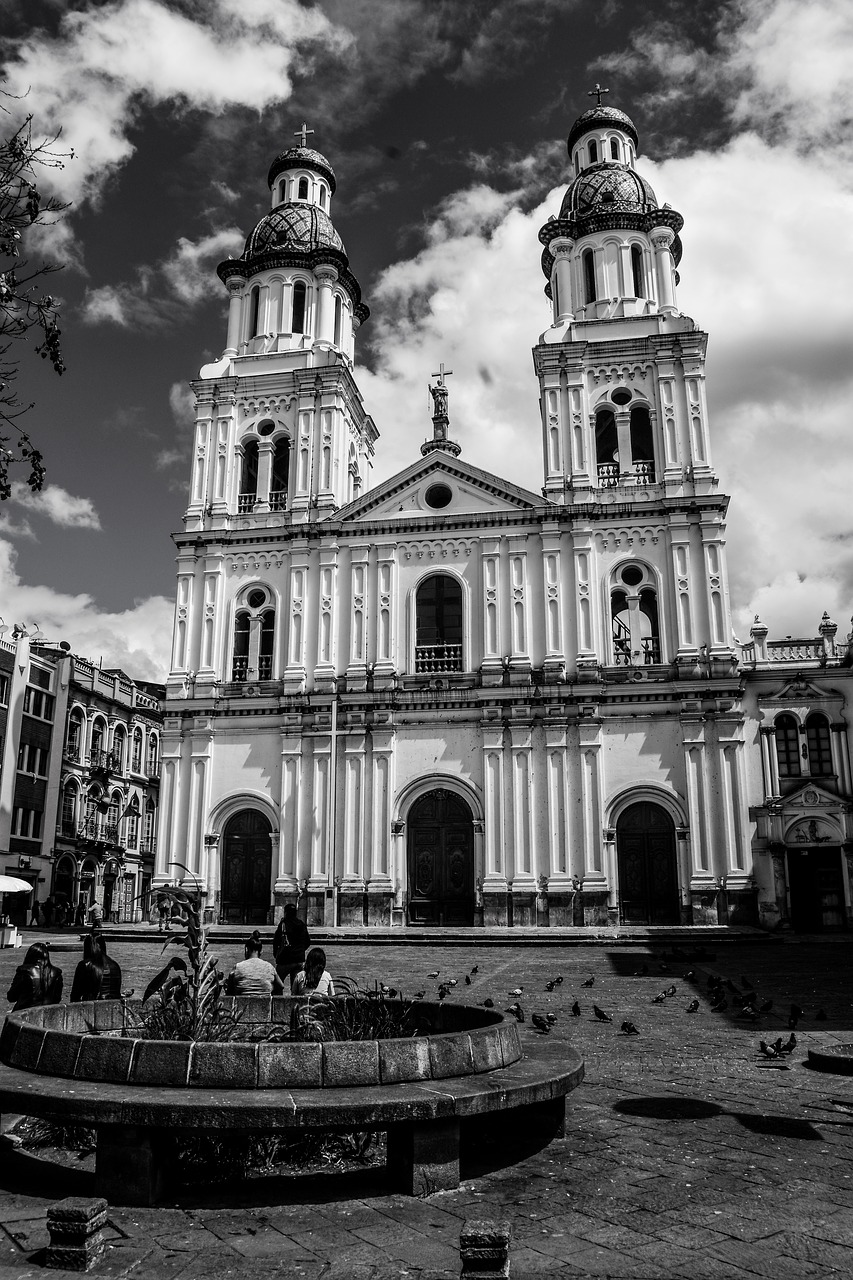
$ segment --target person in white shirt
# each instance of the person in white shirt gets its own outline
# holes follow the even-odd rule
[[[227,978],[226,987],[228,994],[236,996],[254,996],[279,995],[283,994],[284,988],[274,966],[261,958],[262,944],[259,933],[255,931],[245,944],[245,960],[238,962]]]
[[[325,996],[335,996],[333,979],[326,969],[326,955],[321,947],[313,947],[307,953],[302,970],[294,976],[291,991],[294,996],[315,994]]]

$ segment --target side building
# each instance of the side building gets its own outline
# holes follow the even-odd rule
[[[4,738],[0,776],[0,857],[8,850],[4,870],[30,881],[41,904],[50,896],[70,923],[82,899],[84,910],[98,900],[108,921],[133,922],[148,916],[156,847],[163,687],[132,680],[121,671],[103,669],[18,628],[13,639],[0,638],[0,731]],[[23,894],[7,898],[7,910],[14,923],[26,925],[31,896]]]
[[[541,418],[518,426],[518,448],[541,447],[544,486],[538,494],[465,461],[452,435],[446,379],[434,383],[432,431],[407,468],[371,489],[369,476],[378,434],[362,403],[353,369],[355,333],[368,314],[330,212],[336,181],[328,159],[304,145],[283,151],[270,170],[271,207],[248,236],[243,253],[217,269],[230,297],[225,353],[199,372],[189,506],[180,534],[172,664],[165,703],[161,823],[154,885],[166,884],[191,869],[212,918],[241,923],[271,922],[293,900],[312,923],[471,926],[816,922],[827,929],[851,923],[850,666],[828,618],[815,641],[774,649],[759,625],[745,648],[733,636],[726,566],[726,497],[714,468],[705,383],[706,333],[677,307],[682,219],[637,171],[638,132],[625,112],[599,105],[581,114],[568,135],[570,182],[560,209],[540,230],[541,262],[553,320],[533,350]]]

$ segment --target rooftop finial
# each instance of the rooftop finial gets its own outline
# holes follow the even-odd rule
[[[610,92],[609,88],[602,88],[597,82],[593,90],[587,91],[587,96],[597,96],[597,106],[602,106],[601,100],[602,95]]]
[[[305,149],[307,145],[307,136],[314,133],[315,131],[307,127],[307,123],[303,121],[300,130],[295,131],[294,136],[300,137],[300,146]]]
[[[433,401],[433,439],[424,443],[421,448],[422,455],[439,448],[456,456],[461,452],[461,447],[448,438],[449,423],[448,402],[448,390],[445,380],[447,376],[451,376],[453,371],[446,369],[442,360],[438,372],[430,375],[438,380],[436,385],[429,384],[429,391]]]

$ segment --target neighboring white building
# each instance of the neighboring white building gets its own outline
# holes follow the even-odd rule
[[[658,199],[635,168],[637,132],[624,112],[598,105],[576,120],[567,142],[574,177],[559,212],[539,232],[554,321],[533,351],[540,392],[544,490],[537,495],[462,460],[451,437],[445,379],[433,387],[433,437],[407,469],[372,489],[368,479],[378,432],[364,409],[353,372],[355,331],[368,314],[329,212],[336,181],[326,157],[301,145],[283,152],[269,171],[272,207],[249,235],[243,255],[218,267],[231,297],[226,350],[195,382],[197,417],[190,499],[179,547],[173,659],[165,706],[161,824],[154,886],[194,874],[216,919],[267,922],[298,898],[311,923],[474,925],[748,922],[841,928],[851,914],[850,672],[826,617],[817,640],[769,644],[759,624],[743,651],[732,636],[726,569],[724,496],[713,468],[703,372],[707,335],[677,309],[680,215]]]

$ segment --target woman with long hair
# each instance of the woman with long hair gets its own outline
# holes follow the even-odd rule
[[[22,964],[17,968],[7,995],[7,999],[14,1002],[12,1012],[44,1004],[58,1003],[61,999],[63,982],[61,970],[50,963],[48,944],[36,943],[29,947]]]
[[[99,938],[92,934],[87,934],[83,940],[83,958],[78,964],[75,970],[70,998],[70,1002],[92,1001],[98,999],[102,988],[104,973],[104,951]]]
[[[309,995],[314,994],[326,996],[335,996],[333,979],[326,969],[326,956],[324,950],[319,947],[313,947],[307,953],[302,970],[296,974],[292,982],[291,995]]]

